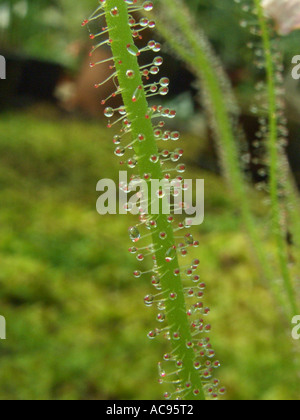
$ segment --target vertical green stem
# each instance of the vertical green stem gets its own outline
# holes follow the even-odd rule
[[[253,250],[259,263],[260,270],[265,278],[273,288],[275,296],[283,303],[281,296],[273,282],[274,276],[264,248],[261,243],[261,238],[257,231],[256,222],[251,210],[248,195],[248,188],[239,161],[238,144],[233,131],[232,122],[229,114],[227,102],[223,90],[220,78],[219,78],[214,60],[211,56],[208,45],[203,45],[195,35],[193,30],[181,1],[177,0],[163,0],[163,8],[167,7],[174,24],[180,29],[180,35],[179,39],[171,35],[168,28],[164,24],[159,24],[159,29],[173,49],[184,61],[188,63],[191,69],[201,82],[201,85],[206,92],[210,103],[210,111],[215,126],[223,168],[237,206],[241,214],[242,220],[252,245]],[[180,41],[181,36],[185,38],[185,44],[190,45],[188,50],[183,47]],[[182,13],[178,13],[179,7]]]
[[[145,117],[149,115],[149,109],[144,89],[140,89],[139,98],[135,103],[131,100],[138,86],[143,86],[137,57],[129,53],[127,46],[134,45],[132,34],[128,21],[128,7],[124,0],[107,0],[105,4],[106,17],[114,60],[125,108],[132,124],[131,127],[133,140],[143,133],[147,140],[135,145],[135,153],[137,157],[140,175],[143,180],[145,173],[151,174],[151,179],[162,180],[163,175],[160,163],[153,163],[150,158],[154,155],[158,156],[158,150],[151,119]],[[187,348],[186,343],[192,339],[186,312],[185,298],[180,276],[174,276],[174,270],[180,267],[177,258],[170,262],[166,262],[166,252],[175,245],[172,225],[168,221],[166,215],[161,214],[154,217],[158,227],[153,234],[153,243],[156,251],[156,259],[161,277],[161,284],[165,297],[166,312],[170,329],[170,337],[175,359],[183,361],[183,366],[179,373],[182,385],[191,381],[192,387],[186,390],[186,399],[205,399],[199,372],[194,367],[194,354],[193,349]],[[130,80],[126,75],[127,70],[132,70],[135,76]],[[167,233],[167,239],[162,240],[159,235],[160,231]],[[113,17],[110,11],[116,7],[119,13]],[[176,340],[173,336],[174,332],[180,334],[180,340]],[[177,298],[173,300],[169,298],[170,293],[176,294]],[[196,389],[200,391],[197,396],[192,392]]]
[[[272,54],[270,36],[267,21],[264,15],[264,11],[260,0],[255,0],[263,44],[265,56],[265,64],[267,75],[268,109],[269,119],[269,132],[268,145],[270,164],[269,179],[271,203],[272,220],[272,224],[277,246],[277,252],[282,276],[289,301],[291,314],[297,314],[297,306],[293,284],[290,272],[285,239],[282,231],[280,217],[279,187],[278,183],[279,167],[280,158],[279,157],[278,132],[277,104],[275,78],[275,72]]]

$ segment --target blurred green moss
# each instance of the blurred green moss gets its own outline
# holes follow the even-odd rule
[[[99,216],[96,212],[96,183],[101,177],[116,179],[118,168],[108,130],[99,123],[60,118],[46,113],[7,114],[0,117],[0,165],[0,288],[1,314],[7,318],[7,341],[0,341],[0,399],[145,399],[160,398],[164,390],[157,382],[156,366],[168,344],[162,341],[149,341],[145,334],[155,325],[154,312],[144,307],[143,296],[151,291],[149,279],[135,280],[132,275],[137,263],[127,252],[129,244],[127,229],[133,220],[130,216]],[[267,286],[263,285],[249,254],[247,240],[240,229],[235,209],[221,178],[191,166],[189,174],[206,180],[206,219],[195,235],[200,242],[200,248],[193,254],[201,259],[201,277],[207,284],[206,303],[211,307],[212,341],[222,365],[218,375],[228,389],[227,399],[299,399],[299,385],[292,354],[292,345],[287,328]],[[185,135],[188,146],[187,160],[199,152],[199,140]]]

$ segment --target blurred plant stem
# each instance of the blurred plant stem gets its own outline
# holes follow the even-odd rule
[[[280,196],[280,189],[279,185],[280,179],[280,171],[284,171],[287,166],[281,156],[285,152],[279,143],[278,111],[275,74],[276,70],[273,57],[272,50],[270,33],[261,0],[254,0],[258,19],[264,53],[265,65],[267,82],[268,110],[268,135],[267,144],[269,163],[269,185],[271,204],[272,230],[277,244],[277,255],[285,289],[288,297],[290,307],[291,315],[294,315],[298,313],[296,297],[291,274],[289,267],[289,261],[287,252],[286,233],[285,228],[282,228]],[[289,182],[289,176],[284,177],[284,182],[287,186]],[[286,190],[285,184],[282,189]],[[292,193],[292,189],[288,192]]]
[[[205,99],[207,103],[210,117],[215,131],[220,159],[228,184],[250,241],[261,272],[264,278],[272,288],[278,300],[285,308],[289,318],[296,308],[295,297],[292,291],[286,259],[282,253],[283,249],[282,236],[276,235],[280,252],[278,256],[282,274],[285,280],[285,286],[288,298],[287,302],[273,278],[277,275],[273,270],[267,250],[262,241],[261,235],[257,228],[256,219],[252,211],[250,202],[248,198],[248,186],[242,168],[238,141],[237,122],[234,118],[230,88],[230,83],[227,79],[217,58],[212,51],[209,42],[199,28],[182,0],[157,0],[160,7],[157,22],[157,27],[175,53],[187,64],[200,82],[202,89],[205,93]],[[169,26],[165,24],[164,17],[174,24]],[[275,202],[275,188],[272,193]]]

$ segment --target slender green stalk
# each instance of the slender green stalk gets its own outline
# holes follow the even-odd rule
[[[176,36],[175,33],[170,33],[169,27],[158,21],[158,29],[166,39],[174,51],[186,62],[197,77],[201,82],[201,86],[205,91],[208,99],[211,117],[214,122],[216,132],[216,136],[219,143],[219,152],[221,155],[221,162],[238,209],[239,209],[242,219],[244,225],[250,240],[254,253],[259,264],[259,269],[263,276],[271,286],[278,300],[284,305],[285,304],[280,291],[274,282],[274,274],[260,236],[257,230],[256,221],[251,209],[248,194],[249,187],[247,185],[240,163],[237,140],[234,131],[226,94],[224,94],[222,79],[220,76],[220,71],[210,50],[208,43],[202,33],[200,39],[194,34],[198,32],[192,29],[194,26],[192,19],[180,0],[163,0],[162,8],[162,15],[164,10],[168,9],[168,13],[180,35]],[[177,13],[180,8],[181,13]]]
[[[277,252],[282,276],[289,301],[291,314],[297,314],[297,305],[293,283],[290,272],[285,238],[281,226],[280,213],[281,215],[279,196],[279,186],[278,181],[280,166],[280,160],[278,138],[277,98],[276,94],[275,71],[272,54],[270,35],[267,21],[265,17],[263,8],[260,0],[255,1],[265,57],[265,65],[267,77],[268,108],[269,122],[268,144],[269,162],[269,181],[271,204],[272,224],[277,246]]]
[[[135,153],[137,157],[140,176],[143,180],[145,174],[151,174],[151,179],[162,180],[163,174],[159,161],[154,163],[151,157],[159,155],[147,101],[143,85],[139,66],[136,54],[129,53],[129,49],[135,50],[131,29],[128,23],[128,6],[124,0],[107,0],[104,6],[116,71],[126,111],[131,123],[132,139],[137,138],[141,133],[146,137],[146,141],[139,143],[135,145]],[[185,399],[205,399],[205,397],[199,372],[195,369],[194,364],[195,359],[193,350],[186,345],[192,341],[191,332],[187,317],[184,293],[180,276],[174,276],[174,270],[179,269],[179,265],[177,257],[166,263],[166,256],[168,252],[175,244],[173,229],[166,216],[162,214],[153,217],[150,212],[149,217],[156,220],[157,227],[152,236],[158,270],[160,275],[169,327],[170,339],[173,349],[173,355],[177,361],[183,361],[182,366],[178,373],[181,385],[192,383],[185,390]],[[167,239],[161,240],[160,235],[161,231],[166,233]],[[138,88],[138,99],[134,102],[132,98]],[[127,75],[129,69],[135,77],[129,79]],[[117,10],[116,14],[111,13],[113,9]],[[177,297],[171,299],[171,295]],[[178,340],[178,333],[181,338]]]

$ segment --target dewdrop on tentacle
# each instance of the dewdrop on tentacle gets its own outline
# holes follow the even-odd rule
[[[182,213],[189,206],[184,200],[184,192],[188,190],[181,175],[185,172],[185,165],[181,162],[184,150],[180,147],[175,149],[170,145],[181,140],[179,131],[168,129],[167,120],[172,119],[176,116],[176,111],[160,104],[148,105],[146,99],[165,96],[169,93],[170,80],[167,76],[157,77],[164,59],[157,54],[161,49],[161,44],[152,38],[144,47],[136,46],[133,40],[142,38],[143,30],[155,27],[155,22],[143,16],[137,16],[136,12],[141,13],[153,10],[153,1],[121,0],[100,0],[98,9],[84,22],[84,26],[105,16],[107,23],[100,32],[90,34],[93,41],[97,38],[97,43],[93,46],[92,53],[98,48],[110,46],[112,51],[112,58],[92,65],[107,65],[111,71],[111,75],[104,81],[100,82],[94,87],[99,87],[110,81],[116,89],[106,98],[102,99],[103,112],[108,121],[107,127],[117,130],[113,137],[114,154],[121,159],[119,163],[132,171],[138,170],[139,174],[130,175],[130,181],[120,182],[119,189],[129,200],[135,192],[135,203],[130,199],[124,206],[125,212],[132,212],[136,205],[137,223],[128,229],[129,251],[135,258],[139,266],[132,274],[137,281],[149,277],[152,292],[148,292],[144,298],[144,304],[152,310],[157,310],[155,317],[156,324],[148,333],[148,338],[164,337],[169,343],[170,348],[159,363],[159,381],[169,389],[164,395],[166,399],[203,398],[211,396],[207,389],[213,388],[213,400],[218,394],[217,387],[211,382],[212,370],[220,364],[213,361],[214,352],[206,335],[210,332],[210,325],[202,321],[209,311],[202,302],[204,290],[198,273],[199,259],[188,260],[189,250],[199,244],[190,233],[184,231],[192,225],[188,222],[178,222],[177,215]],[[145,51],[154,53],[153,59],[149,59],[148,64],[139,65],[138,62]],[[134,188],[143,181],[148,189],[148,194],[144,195]],[[156,187],[151,191],[153,181],[168,181],[169,186]],[[124,104],[117,107],[110,104],[111,99],[122,97]],[[161,209],[167,202],[170,207],[168,212],[162,212]],[[159,212],[153,210],[156,204]]]

